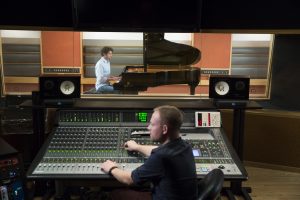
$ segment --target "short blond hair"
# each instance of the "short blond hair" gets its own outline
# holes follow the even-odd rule
[[[177,108],[178,107],[168,105],[164,105],[162,106],[161,106],[154,108],[154,111],[156,111],[159,113],[161,121],[162,124],[166,124],[168,127],[170,131],[175,131],[175,132],[179,131],[181,126],[183,122],[183,115],[182,111]]]

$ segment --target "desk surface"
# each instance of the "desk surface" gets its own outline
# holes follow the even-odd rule
[[[237,101],[231,100],[233,101],[227,100],[218,100],[220,101],[215,101],[214,104],[218,109],[260,109],[263,107],[260,104],[255,101]]]
[[[107,109],[112,108],[118,108],[122,109],[127,108],[153,108],[162,105],[171,105],[175,106],[179,108],[194,109],[233,109],[237,108],[248,109],[260,109],[263,107],[255,101],[247,101],[241,102],[231,101],[227,101],[217,104],[209,99],[203,99],[199,100],[195,99],[185,99],[181,100],[175,99],[77,99],[75,100],[67,101],[53,100],[50,102],[43,103],[42,105],[33,105],[31,100],[27,100],[20,105],[22,107],[50,108],[87,108],[85,109],[94,108],[103,108]]]

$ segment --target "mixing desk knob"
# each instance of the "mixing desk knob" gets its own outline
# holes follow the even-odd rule
[[[226,168],[222,165],[219,165],[218,167],[219,169],[223,169]]]

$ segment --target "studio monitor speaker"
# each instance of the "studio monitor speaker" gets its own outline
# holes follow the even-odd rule
[[[249,98],[249,88],[250,78],[246,76],[239,76],[225,75],[219,76],[215,75],[211,75],[209,81],[209,98],[218,99],[239,100],[248,100]]]
[[[80,76],[43,76],[39,77],[39,85],[40,95],[41,99],[65,99],[80,98]]]

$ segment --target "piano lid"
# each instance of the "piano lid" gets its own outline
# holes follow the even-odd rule
[[[188,84],[190,87],[190,94],[195,95],[195,89],[198,85],[200,80],[200,68],[192,67],[190,65],[198,62],[202,56],[198,49],[188,45],[172,42],[164,39],[164,33],[144,33],[144,66],[139,66],[138,69],[144,69],[144,71],[135,70],[135,66],[127,66],[124,72],[122,73],[120,82],[113,85],[114,89],[121,91],[124,93],[133,93],[138,94],[138,91],[145,91],[149,87],[155,87],[160,85],[181,84]],[[166,68],[155,72],[149,72],[149,66],[153,65],[166,66]],[[182,69],[182,65],[184,70],[169,70],[175,66]]]
[[[191,65],[197,63],[201,58],[201,54],[200,50],[191,46],[183,44],[172,42],[164,39],[164,33],[144,33],[143,38],[144,36],[144,66],[153,65],[175,65],[180,66]]]

